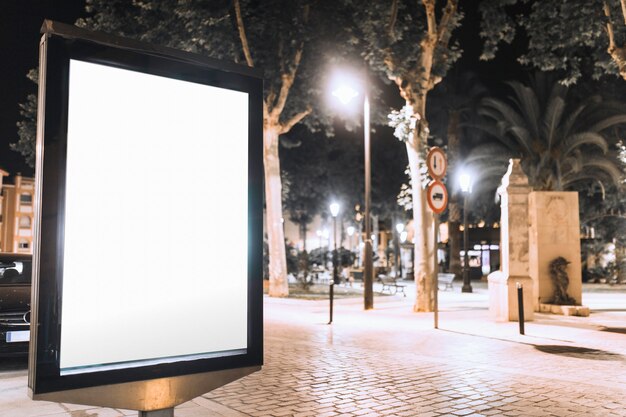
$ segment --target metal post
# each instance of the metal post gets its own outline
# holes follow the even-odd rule
[[[434,261],[433,287],[434,295],[433,293],[434,309],[434,328],[438,330],[438,274],[439,270],[438,261],[438,236],[439,218],[439,214],[434,214],[434,244],[435,250]]]
[[[333,281],[335,284],[339,284],[338,267],[338,260],[337,237],[337,220],[335,215],[333,218],[333,228],[334,240],[333,263]]]
[[[520,282],[516,283],[517,288],[518,308],[519,333],[522,335],[526,334],[525,333],[524,328],[524,316],[523,293],[523,286]]]
[[[396,273],[395,274],[396,279],[401,279],[400,258],[400,241],[399,232],[397,231],[396,224],[392,222],[391,227],[393,235],[394,251],[395,258],[394,260]]]
[[[333,311],[334,291],[334,282],[335,281],[331,280],[329,286],[329,303],[330,301],[329,309],[329,320],[328,324],[332,324],[333,318]]]
[[[169,409],[165,409],[150,411],[139,411],[139,413],[138,417],[174,417],[174,408],[167,408]]]
[[[373,253],[371,238],[370,200],[371,196],[371,171],[370,148],[370,108],[369,99],[366,93],[364,100],[364,143],[365,187],[365,211],[364,215],[365,219],[364,228],[365,226],[364,265],[364,310],[374,309],[373,294]]]
[[[333,313],[334,291],[334,286],[338,281],[337,243],[337,235],[336,220],[336,216],[333,216],[333,230],[334,240],[333,263],[333,276],[329,286],[329,294],[330,308],[329,310],[330,316],[328,324],[332,324],[333,318]]]
[[[464,244],[464,260],[463,277],[463,281],[462,292],[467,293],[472,293],[472,288],[469,273],[468,236],[468,223],[467,219],[468,207],[468,202],[469,192],[464,193],[463,216],[464,232],[463,236]]]

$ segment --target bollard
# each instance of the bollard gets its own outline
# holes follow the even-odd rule
[[[329,286],[329,294],[330,308],[329,313],[330,311],[330,318],[328,324],[332,324],[333,318],[333,310],[334,290],[334,282],[335,281],[331,280]]]
[[[518,314],[519,328],[519,332],[522,336],[523,335],[525,334],[524,327],[524,315],[523,292],[523,288],[522,284],[518,282],[519,283],[516,283],[517,288],[518,306]]]

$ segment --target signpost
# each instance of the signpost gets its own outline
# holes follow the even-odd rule
[[[263,354],[262,291],[263,198],[262,127],[262,74],[253,69],[220,62],[198,55],[88,31],[46,20],[41,31],[38,114],[35,242],[33,260],[32,334],[29,361],[29,395],[34,399],[138,410],[142,417],[172,417],[175,406],[261,369]]]
[[[429,175],[433,178],[427,189],[427,202],[434,214],[434,266],[432,284],[433,288],[434,320],[434,328],[438,329],[438,240],[439,214],[446,209],[448,201],[448,195],[447,190],[441,179],[445,176],[447,169],[447,160],[444,151],[438,147],[432,147],[427,156],[427,166]]]

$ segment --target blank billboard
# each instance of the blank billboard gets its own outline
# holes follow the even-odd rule
[[[60,365],[62,374],[92,367],[129,366],[190,355],[226,355],[246,349],[247,239],[248,93],[241,92],[75,60],[70,60],[67,153]]]

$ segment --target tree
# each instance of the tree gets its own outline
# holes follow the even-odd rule
[[[494,57],[500,44],[512,42],[516,34],[521,32],[528,37],[528,49],[519,58],[521,63],[531,65],[543,71],[560,70],[563,84],[574,84],[586,73],[596,79],[607,74],[620,76],[626,80],[626,0],[563,0],[541,1],[515,0],[484,0],[480,6],[483,23],[481,35],[485,40],[485,49],[481,59],[490,59]]]
[[[433,271],[434,245],[432,234],[432,217],[426,207],[425,191],[422,185],[420,170],[423,161],[429,130],[426,115],[427,95],[442,78],[450,66],[461,55],[457,42],[451,42],[452,31],[459,25],[462,14],[457,8],[458,0],[447,0],[444,7],[437,7],[435,0],[425,0],[414,2],[396,0],[390,1],[376,0],[368,3],[354,2],[356,29],[355,39],[362,39],[363,55],[371,67],[397,86],[400,96],[405,100],[410,113],[407,121],[409,125],[396,131],[407,132],[401,138],[405,143],[412,177],[413,219],[416,232],[415,257],[415,276],[417,295],[413,311],[433,311],[432,275]]]
[[[313,112],[314,103],[321,93],[320,61],[325,55],[326,43],[339,37],[338,32],[343,26],[333,21],[343,16],[332,12],[333,1],[310,2],[306,0],[286,2],[277,0],[262,2],[251,0],[175,0],[139,0],[131,2],[124,0],[87,0],[86,9],[90,16],[77,22],[79,26],[207,55],[220,59],[226,59],[263,69],[265,83],[263,108],[266,221],[269,248],[270,296],[287,296],[288,290],[281,199],[281,184],[279,154],[279,137],[287,133],[297,124],[302,123],[314,132],[330,125],[331,118],[321,111]],[[337,45],[338,50],[343,45],[348,46],[347,42]]]
[[[597,183],[603,186],[621,183],[621,172],[615,153],[609,152],[610,145],[607,133],[609,129],[626,123],[626,115],[622,106],[604,102],[600,96],[593,96],[581,102],[568,102],[568,88],[539,74],[530,87],[515,81],[508,84],[514,93],[506,99],[484,98],[478,112],[485,117],[487,123],[481,127],[497,141],[476,147],[470,155],[470,162],[483,165],[479,171],[489,171],[511,157],[521,158],[522,167],[529,179],[529,184],[536,190],[550,190],[559,191],[573,189],[578,183]]]

